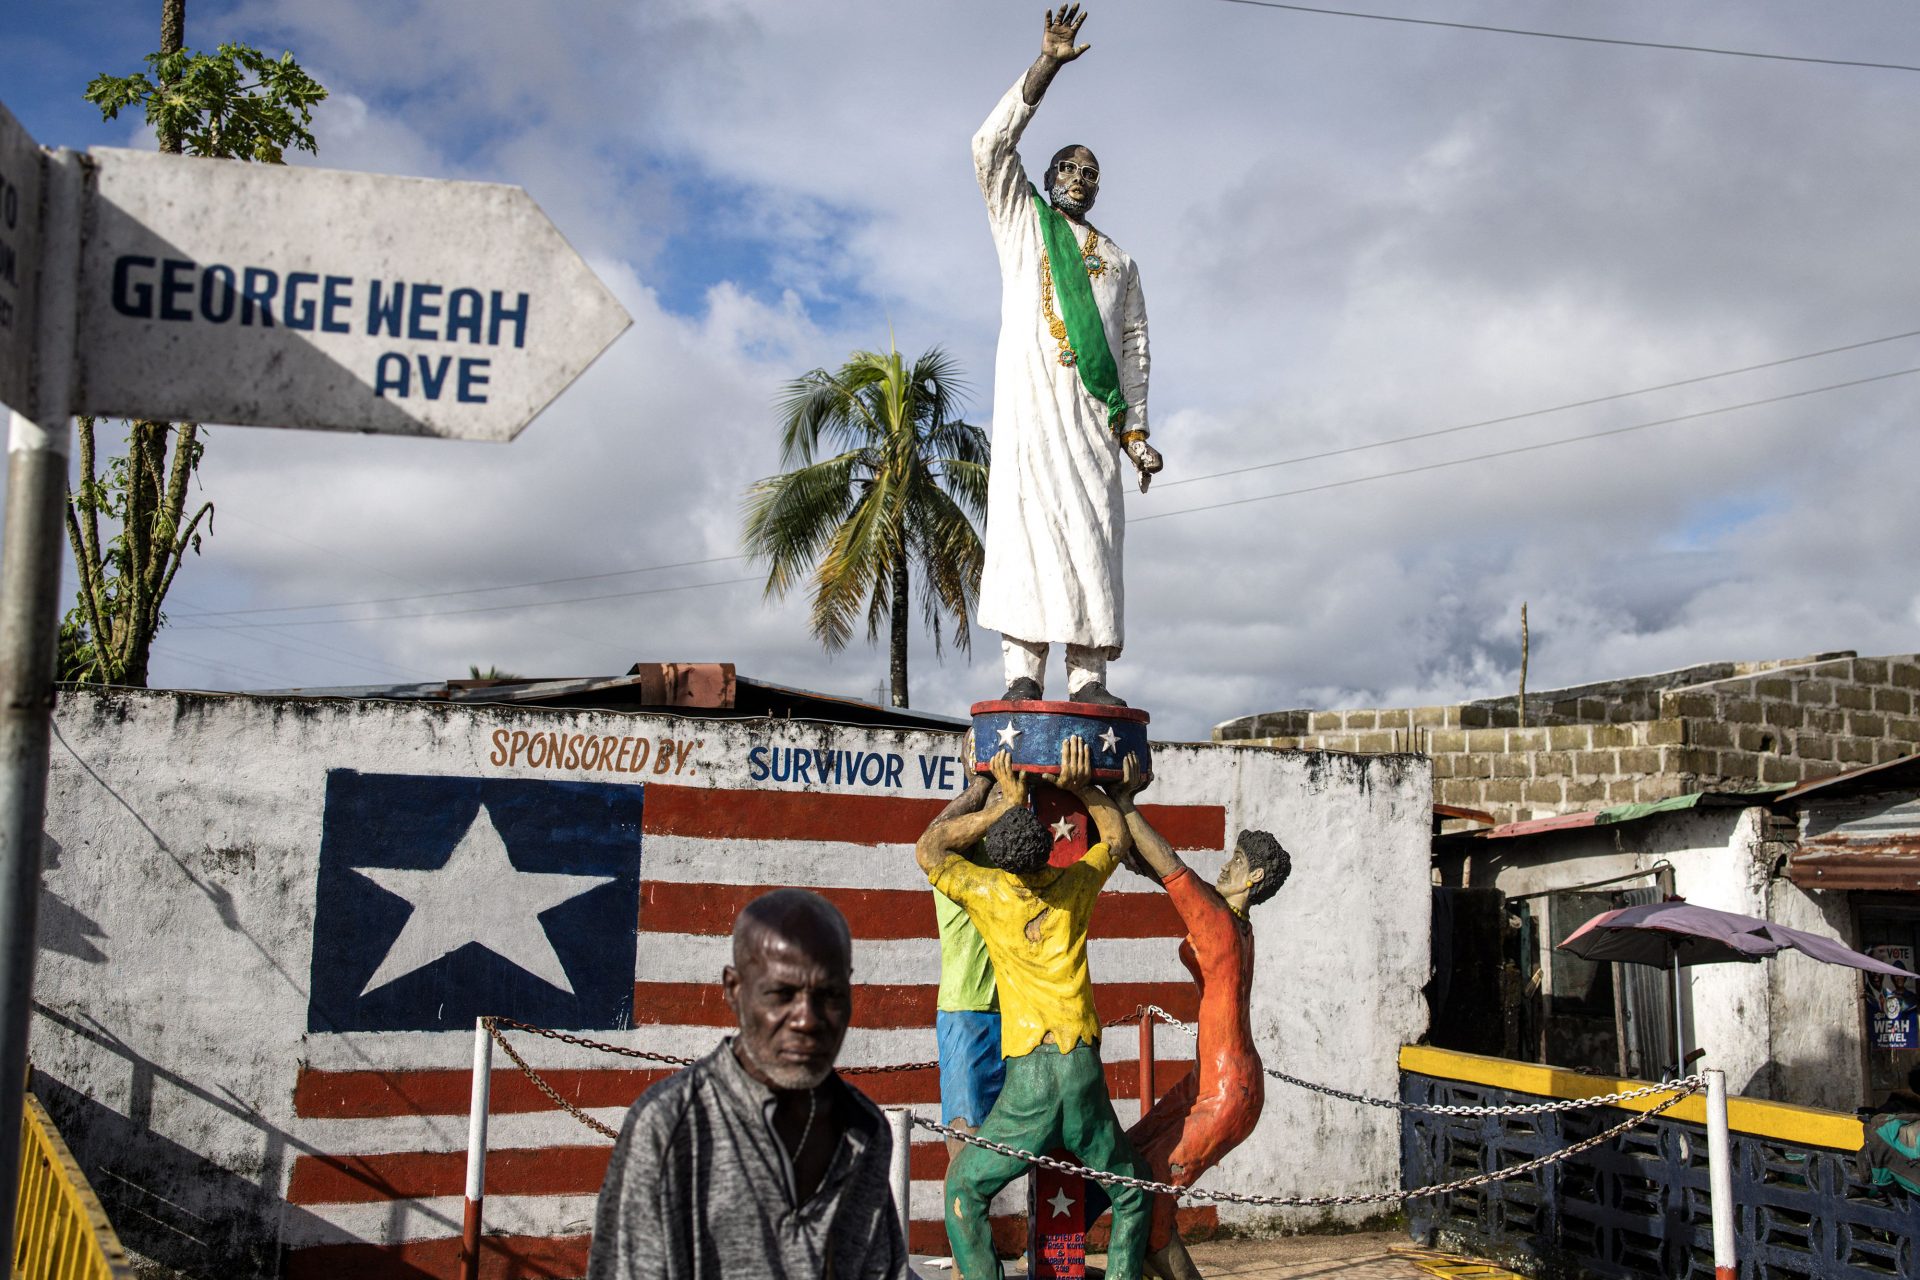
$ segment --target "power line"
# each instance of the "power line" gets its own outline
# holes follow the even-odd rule
[[[1668,390],[1920,336],[1918,329],[1635,389],[1477,421],[1189,477],[1158,481],[1158,490],[1266,469],[1277,468],[1477,429]],[[634,568],[489,586],[322,603],[223,610],[198,610],[182,616],[196,619],[321,610],[454,597],[608,579],[748,559],[743,553]],[[291,539],[334,555],[331,549],[304,539]],[[272,531],[293,538],[281,529]]]
[[[1498,425],[1686,386],[1920,336],[1920,329],[1722,371],[1529,411],[1302,455],[1159,483],[1156,487],[1162,489],[1261,470],[1281,467],[1442,436],[1493,425]]]
[[[1679,423],[1920,373],[1920,366],[1892,372],[1641,423],[1384,472],[1361,476],[1269,494],[1218,502],[1141,517],[1130,517],[1128,523],[1134,524],[1188,514],[1332,490],[1368,482],[1440,470],[1478,462],[1553,448],[1572,443],[1616,436],[1660,426]]]
[[[246,633],[240,624],[207,624],[186,629],[208,629],[226,633],[234,638],[304,658],[313,659],[343,667],[352,667],[389,676],[436,678],[432,673],[308,637],[281,636],[271,639]]]
[[[745,554],[703,559],[509,584],[346,601],[288,606],[202,611],[191,616],[198,617],[226,617],[278,612],[293,612],[442,598],[631,576],[685,567],[694,567],[745,559]]]
[[[191,664],[228,675],[236,674],[247,675],[271,683],[279,678],[252,667],[222,659],[218,660],[198,656],[172,648],[157,651],[154,657],[162,657],[172,661]]]
[[[1592,36],[1319,7],[1280,2],[1276,0],[1223,0],[1228,3],[1326,16],[1335,16],[1387,22],[1584,43],[1673,51],[1681,51],[1742,58],[1833,66],[1920,72],[1920,66],[1914,65],[1772,53],[1718,47]]]
[[[381,566],[367,563],[334,548],[299,537],[273,525],[249,520],[244,516],[229,511],[226,516],[261,529],[265,532],[315,549],[403,584],[418,587],[423,585],[398,576]],[[599,637],[578,631],[563,631],[535,619],[535,625],[562,635],[570,642],[584,641],[615,653],[630,656],[630,646],[614,643]]]
[[[589,596],[444,610],[432,610],[365,617],[273,622],[193,625],[176,626],[175,630],[217,629],[232,630],[338,625],[429,617],[440,617],[544,607],[577,603],[624,599],[765,581],[762,577],[751,576],[735,579]]]

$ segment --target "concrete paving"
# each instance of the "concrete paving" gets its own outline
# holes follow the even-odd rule
[[[1246,1277],[1267,1280],[1432,1280],[1432,1276],[1399,1251],[1415,1248],[1404,1234],[1388,1232],[1341,1235],[1301,1235],[1256,1239],[1225,1239],[1193,1243],[1188,1250],[1205,1277]],[[1089,1263],[1104,1265],[1104,1256],[1093,1256]]]
[[[1341,1235],[1299,1235],[1257,1239],[1234,1238],[1199,1242],[1190,1246],[1190,1253],[1204,1277],[1243,1277],[1247,1280],[1499,1280],[1512,1274],[1476,1261],[1438,1253],[1413,1244],[1403,1233],[1370,1232]],[[952,1280],[952,1270],[928,1268],[924,1259],[915,1258],[914,1272],[927,1280]],[[1005,1263],[1008,1276],[1025,1276],[1023,1259]],[[1089,1255],[1089,1271],[1104,1271],[1105,1256]]]

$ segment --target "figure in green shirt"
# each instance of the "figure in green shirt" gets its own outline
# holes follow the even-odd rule
[[[943,1124],[969,1132],[977,1131],[991,1110],[1004,1082],[999,1005],[992,963],[984,941],[964,909],[937,889],[933,894],[940,939],[941,963],[936,1019]],[[986,802],[994,780],[988,775],[976,775],[968,789],[941,812],[935,824],[978,812]],[[946,1139],[950,1158],[957,1156],[963,1144],[959,1138]]]

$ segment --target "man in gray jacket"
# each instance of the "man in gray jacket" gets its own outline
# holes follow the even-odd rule
[[[905,1274],[907,1254],[888,1183],[892,1139],[878,1108],[832,1071],[851,1013],[851,938],[844,916],[825,899],[806,890],[779,889],[754,900],[741,913],[733,931],[733,963],[722,971],[722,989],[739,1029],[708,1057],[648,1089],[629,1111],[600,1191],[588,1280],[718,1280],[723,1277],[792,1277],[796,1280],[887,1280]]]

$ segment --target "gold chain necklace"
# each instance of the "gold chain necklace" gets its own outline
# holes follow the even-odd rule
[[[1073,368],[1077,363],[1078,358],[1069,341],[1066,325],[1056,311],[1050,257],[1043,248],[1041,268],[1043,313],[1050,333],[1058,345],[1057,360],[1063,367]],[[1090,226],[1082,250],[1084,267],[1090,278],[1098,278],[1105,271],[1107,264],[1097,253],[1098,233]]]

